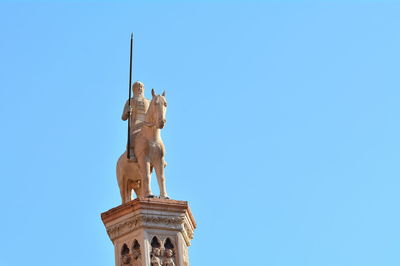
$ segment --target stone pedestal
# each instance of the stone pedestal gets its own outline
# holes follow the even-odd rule
[[[196,224],[187,202],[165,199],[152,198],[150,199],[136,199],[125,204],[119,206],[101,214],[101,217],[110,238],[114,245],[116,266],[189,266],[188,247],[190,244]]]

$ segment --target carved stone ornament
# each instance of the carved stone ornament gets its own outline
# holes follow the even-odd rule
[[[127,245],[125,244],[123,244],[121,251],[121,266],[130,266],[131,258],[129,252],[130,254],[130,251]]]
[[[163,266],[175,266],[174,257],[174,253],[172,249],[166,249],[165,252],[165,257],[163,261]]]
[[[113,240],[136,229],[137,228],[143,226],[150,226],[155,225],[159,227],[164,227],[170,229],[174,229],[180,231],[187,231],[188,225],[186,225],[184,217],[164,217],[144,215],[140,215],[131,218],[127,221],[121,222],[107,228],[107,232],[111,240]],[[192,231],[189,235],[193,235]]]
[[[162,266],[161,261],[161,252],[160,248],[152,248],[150,262],[151,262],[151,266]]]
[[[141,254],[140,250],[133,250],[132,253],[132,257],[134,260],[138,260],[140,258]]]
[[[134,266],[142,266],[141,257],[141,253],[140,246],[139,242],[135,239],[133,243],[133,245],[131,255],[132,261],[131,265]]]
[[[156,266],[160,265],[165,266],[175,266],[175,253],[174,249],[175,246],[171,240],[171,238],[167,236],[153,236],[151,243],[150,260],[152,266],[154,265]],[[164,244],[162,245],[161,246],[161,241]],[[163,241],[159,240],[164,239]]]
[[[131,258],[129,254],[124,254],[126,255],[122,255],[121,260],[122,264],[120,265],[124,266],[127,265],[131,265]]]
[[[183,227],[182,234],[184,238],[187,245],[188,246],[190,246],[190,241],[193,239],[194,235],[194,230],[186,221],[183,223]]]

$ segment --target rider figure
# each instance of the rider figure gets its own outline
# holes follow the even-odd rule
[[[129,98],[126,102],[123,111],[122,116],[122,120],[127,120],[129,116],[129,112],[131,113],[130,117],[130,121],[131,125],[129,135],[130,133],[130,147],[127,147],[127,152],[129,152],[130,160],[137,161],[134,152],[134,148],[135,138],[140,131],[144,121],[146,113],[150,103],[150,101],[144,97],[144,92],[145,88],[143,83],[137,80],[132,86],[132,90],[135,97],[132,97],[130,103],[131,107],[129,110]]]

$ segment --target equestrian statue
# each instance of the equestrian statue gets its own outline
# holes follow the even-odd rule
[[[121,195],[122,203],[125,203],[131,200],[131,192],[134,190],[138,198],[155,197],[151,191],[151,174],[154,167],[160,191],[160,198],[168,198],[166,190],[164,170],[166,163],[164,157],[165,149],[160,132],[163,128],[166,122],[166,116],[167,102],[165,96],[165,91],[160,95],[156,95],[154,89],[152,89],[152,99],[149,100],[144,97],[144,84],[138,81],[131,86],[135,97],[127,100],[122,115],[122,120],[126,120],[130,119],[129,141],[126,150],[118,160],[116,170],[118,183]]]
[[[130,63],[129,76],[128,99],[125,104],[122,115],[122,120],[128,120],[128,137],[126,151],[119,157],[116,168],[117,179],[123,204],[129,202],[132,198],[132,190],[134,190],[138,198],[150,198],[155,197],[151,191],[151,174],[153,169],[155,169],[160,192],[160,198],[169,198],[166,191],[164,169],[166,163],[164,159],[165,149],[160,133],[166,122],[166,116],[167,102],[165,96],[165,90],[161,95],[157,95],[152,88],[152,100],[146,99],[144,95],[145,88],[143,82],[137,81],[132,85],[132,66],[133,44],[133,34],[131,34],[130,45]],[[134,96],[130,97],[133,91]]]

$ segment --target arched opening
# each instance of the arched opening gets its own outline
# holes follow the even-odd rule
[[[160,242],[156,236],[155,236],[152,238],[151,245],[153,248],[160,248],[161,246]]]
[[[129,254],[129,249],[125,243],[122,247],[121,251],[121,255],[125,255]]]
[[[140,246],[139,242],[135,239],[133,243],[132,250],[132,257],[134,260],[138,260],[139,259],[141,255]]]
[[[138,241],[135,239],[133,245],[133,249],[138,250],[140,249],[140,245]]]
[[[125,244],[123,244],[121,251],[121,261],[122,265],[129,265],[131,261],[131,259],[129,253],[129,249],[127,245]]]
[[[164,248],[169,249],[174,249],[174,245],[173,245],[171,240],[169,239],[171,238],[167,238],[164,244]]]

